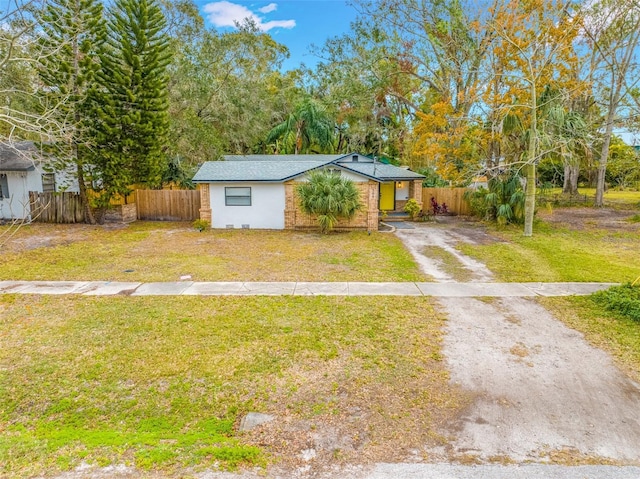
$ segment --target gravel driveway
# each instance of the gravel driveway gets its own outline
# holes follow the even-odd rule
[[[581,334],[565,326],[534,300],[523,298],[507,298],[485,301],[472,298],[439,298],[439,302],[448,318],[443,351],[449,366],[451,380],[475,397],[472,404],[444,433],[450,438],[450,447],[428,451],[433,461],[465,457],[470,460],[541,461],[560,459],[590,463],[640,464],[640,387],[618,370],[606,353],[589,345]],[[455,254],[476,280],[485,281],[492,276],[482,265],[458,252],[454,247],[459,241],[476,242],[487,240],[478,229],[470,228],[444,228],[438,225],[418,224],[415,229],[396,231],[426,273],[438,281],[452,281],[445,272],[439,270],[439,263],[420,253],[430,246],[440,246]]]

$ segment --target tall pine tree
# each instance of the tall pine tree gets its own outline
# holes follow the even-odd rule
[[[165,32],[166,21],[156,0],[115,0],[107,24],[107,37],[100,56],[102,69],[98,76],[97,86],[94,97],[94,105],[97,118],[95,125],[95,139],[96,147],[93,161],[96,167],[97,184],[100,192],[99,206],[106,208],[110,199],[116,195],[127,195],[132,184],[141,183],[151,187],[159,186],[166,161],[165,153],[168,129],[168,82],[167,67],[170,61],[169,39]]]
[[[41,82],[47,87],[40,90],[44,110],[54,112],[59,130],[54,133],[52,139],[46,146],[57,160],[56,168],[75,171],[87,221],[91,223],[95,222],[89,203],[87,192],[91,168],[88,162],[88,151],[91,147],[91,138],[88,132],[88,125],[92,122],[88,116],[88,104],[89,92],[99,70],[97,52],[104,38],[104,32],[101,3],[96,0],[49,0],[43,10],[36,13],[36,18],[40,28],[37,61],[37,69]]]

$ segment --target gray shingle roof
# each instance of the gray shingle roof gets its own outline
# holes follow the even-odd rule
[[[347,170],[357,173],[378,181],[395,181],[418,179],[424,178],[424,176],[403,168],[377,162],[358,162],[344,161],[352,155],[225,155],[223,161],[217,161],[205,162],[194,176],[193,181],[197,183],[206,182],[282,182],[296,177],[306,172],[332,163]]]
[[[300,155],[295,155],[290,154],[286,155],[224,155],[223,159],[227,161],[317,161],[330,162],[344,157],[344,155],[312,155],[308,154]]]
[[[371,163],[349,162],[341,162],[340,165],[347,169],[381,181],[391,181],[395,180],[399,181],[404,180],[415,180],[425,178],[424,176],[404,168],[402,168],[392,165],[377,162]]]
[[[292,160],[294,159],[274,161],[257,160],[247,160],[237,161],[223,161],[205,162],[193,178],[193,182],[223,182],[246,181],[282,182],[299,175],[305,172],[329,163],[332,161]]]
[[[5,171],[28,171],[35,169],[35,162],[41,159],[38,150],[32,141],[23,141],[10,144],[0,144],[0,170]]]

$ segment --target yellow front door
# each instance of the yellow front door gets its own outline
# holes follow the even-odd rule
[[[395,208],[395,182],[389,183],[380,183],[380,203],[379,208],[380,210],[393,211]]]

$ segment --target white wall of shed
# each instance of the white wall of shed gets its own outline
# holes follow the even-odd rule
[[[29,196],[28,191],[42,191],[42,185],[41,174],[39,170],[33,170],[29,171],[0,171],[0,173],[7,175],[7,184],[9,192],[9,198],[0,198],[0,219],[21,219],[28,218],[30,214]]]

